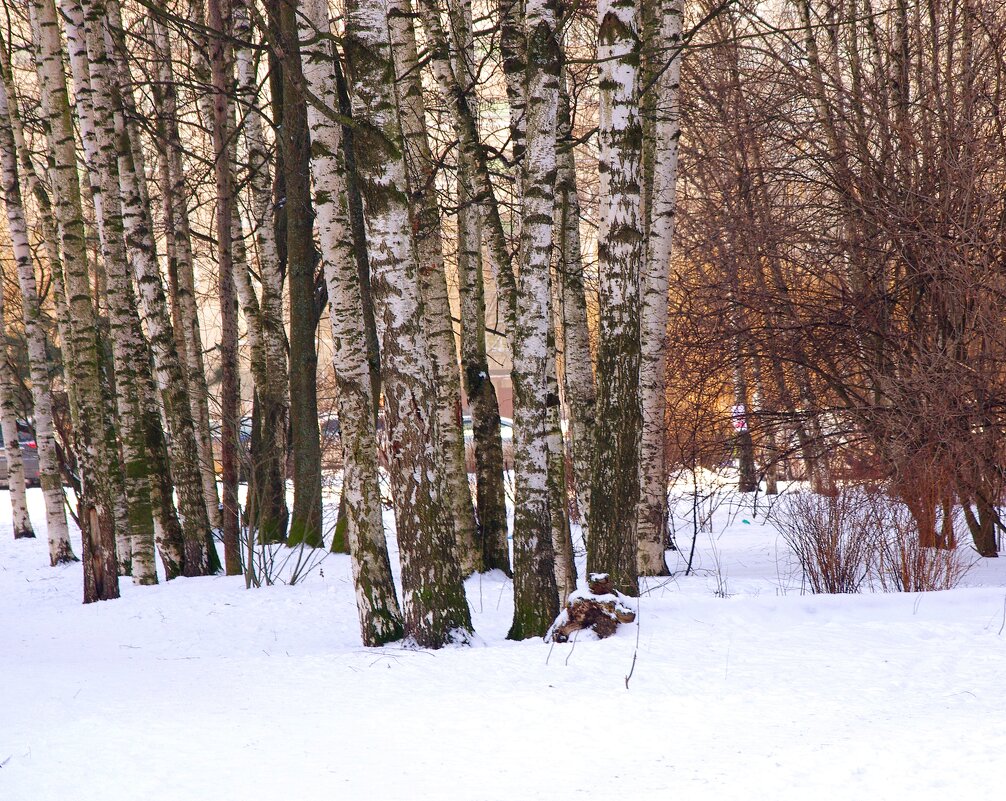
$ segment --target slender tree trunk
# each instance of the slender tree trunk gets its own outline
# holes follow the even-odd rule
[[[415,231],[421,294],[436,383],[438,427],[445,471],[445,497],[452,509],[455,539],[462,570],[466,575],[483,569],[481,554],[475,543],[476,524],[465,462],[461,412],[460,376],[447,287],[438,207],[435,192],[435,165],[427,134],[427,125],[421,85],[411,0],[388,0],[389,27],[396,72],[396,91],[405,146],[406,164],[412,200],[413,227]]]
[[[83,543],[84,603],[115,598],[119,595],[115,556],[114,504],[112,472],[119,463],[106,448],[102,411],[104,406],[95,310],[91,295],[80,189],[77,170],[74,134],[64,71],[59,23],[54,0],[33,0],[33,32],[37,47],[36,63],[42,98],[42,112],[47,122],[51,189],[59,231],[70,316],[75,386],[78,394],[80,415],[75,433],[81,480],[81,495],[78,500],[79,518]]]
[[[45,502],[50,564],[55,565],[78,560],[71,549],[65,509],[65,501],[53,427],[50,372],[51,368],[42,321],[27,226],[18,177],[16,148],[11,122],[5,81],[0,79],[0,171],[10,239],[17,268],[28,353],[41,485]],[[19,447],[15,435],[14,446]],[[0,301],[0,318],[3,305]],[[0,330],[6,330],[1,323]]]
[[[609,574],[616,589],[633,596],[638,594],[636,528],[639,487],[639,445],[641,425],[639,390],[640,340],[639,299],[639,268],[644,254],[640,213],[640,142],[638,67],[639,60],[638,3],[633,0],[601,0],[598,4],[599,37],[598,44],[600,103],[598,132],[600,191],[598,246],[601,306],[597,371],[597,421],[591,491],[588,572]]]
[[[640,392],[642,416],[640,448],[640,501],[637,520],[638,566],[641,575],[669,575],[663,554],[667,544],[668,501],[665,422],[666,406],[668,293],[668,274],[674,223],[680,117],[678,96],[680,79],[683,0],[652,0],[654,16],[647,26],[652,33],[646,44],[649,51],[647,79],[656,79],[652,86],[653,106],[652,190],[646,202],[648,232],[644,267],[642,277]],[[662,67],[669,58],[669,67]]]
[[[384,4],[378,0],[353,0],[348,5],[346,51],[351,70],[355,120],[367,143],[357,148],[357,163],[372,248],[372,289],[382,348],[382,363],[387,431],[392,447],[389,466],[402,564],[405,636],[422,646],[434,647],[471,638],[471,621],[452,536],[449,507],[442,493],[437,443],[436,392],[421,311],[417,256],[410,225],[410,211],[405,190],[407,179],[394,91],[394,72]]]
[[[558,253],[556,273],[559,284],[556,293],[561,323],[563,389],[568,408],[569,436],[574,483],[581,527],[586,541],[588,534],[591,459],[594,443],[596,395],[588,329],[583,262],[580,237],[580,213],[569,99],[560,75],[560,94],[558,122],[557,176],[556,180]]]
[[[349,221],[341,127],[312,105],[308,107],[317,220],[328,291],[334,349],[333,360],[337,379],[340,437],[343,447],[343,471],[342,498],[345,502],[346,534],[350,550],[363,643],[375,646],[401,638],[403,629],[383,526],[378,473],[377,439],[361,292]],[[305,40],[314,42],[303,50],[304,76],[311,91],[331,108],[339,107],[330,39],[330,25],[327,0],[305,0]]]
[[[513,376],[516,447],[515,459],[514,560],[514,621],[507,637],[515,639],[544,636],[559,611],[554,564],[553,529],[556,514],[565,517],[565,504],[555,508],[558,492],[549,486],[549,416],[558,406],[557,386],[550,397],[549,375],[556,367],[550,353],[551,299],[549,276],[551,262],[556,164],[556,127],[558,104],[559,52],[555,33],[556,13],[553,0],[530,0],[527,4],[527,153],[522,194],[521,266],[517,289],[517,317],[514,332]]]
[[[288,369],[285,344],[286,334],[283,322],[283,276],[273,217],[273,190],[269,164],[269,153],[264,134],[265,123],[257,99],[258,77],[250,48],[239,43],[235,48],[240,103],[239,112],[244,120],[242,131],[247,152],[248,174],[260,286],[260,302],[256,303],[246,264],[236,263],[235,280],[247,324],[261,425],[253,444],[249,492],[249,518],[257,529],[259,540],[266,542],[285,539],[289,514],[286,497],[286,455],[288,423]],[[235,40],[251,41],[251,23],[246,0],[237,0],[233,11]]]
[[[504,478],[504,461],[500,427],[501,423],[497,395],[490,376],[485,333],[485,299],[481,257],[481,228],[470,185],[469,170],[462,163],[459,167],[458,264],[461,323],[461,364],[472,421],[476,482],[476,499],[483,570],[498,569],[511,576]]]
[[[188,380],[189,395],[199,454],[203,493],[209,521],[213,527],[220,528],[222,524],[212,449],[209,412],[209,390],[207,385],[199,318],[195,295],[194,264],[182,147],[178,121],[177,98],[170,43],[164,24],[155,14],[150,14],[150,21],[157,60],[157,84],[151,87],[160,112],[159,119],[163,132],[161,143],[162,168],[161,173],[169,276],[174,276],[171,288],[174,327],[179,357]]]
[[[483,213],[482,229],[486,242],[486,252],[502,306],[506,333],[512,349],[516,315],[516,283],[510,254],[495,192],[490,178],[487,153],[478,136],[477,122],[467,95],[455,74],[450,57],[450,47],[441,23],[439,9],[434,0],[418,0],[426,37],[432,71],[451,112],[459,140],[460,157],[470,170],[474,199]]]
[[[230,67],[224,36],[228,35],[230,20],[230,0],[207,0],[207,27],[215,34],[210,36],[210,62],[213,90],[213,120],[212,133],[215,161],[217,255],[218,263],[218,289],[221,311],[221,354],[222,376],[221,399],[221,449],[223,466],[223,534],[225,550],[225,568],[228,575],[240,574],[242,568],[239,543],[238,464],[237,458],[240,418],[240,404],[238,366],[238,327],[237,300],[234,281],[233,240],[233,217],[234,187],[230,160],[230,111],[227,93],[230,83]]]
[[[111,86],[120,105],[114,122],[123,225],[153,362],[164,415],[170,435],[168,441],[172,473],[179,502],[185,550],[185,574],[204,575],[218,569],[207,515],[199,456],[186,377],[179,359],[156,251],[141,148],[134,122],[137,116],[125,62],[125,45],[117,0],[107,0],[108,25],[118,60],[114,63],[117,86]],[[151,555],[154,541],[151,537],[149,544]],[[153,572],[152,558],[148,567]]]
[[[17,410],[14,402],[15,382],[4,344],[3,352],[0,352],[0,422],[7,468],[7,486],[10,494],[13,517],[12,524],[15,539],[36,537],[30,518],[27,502],[25,475],[16,422]],[[0,325],[3,340],[6,344],[6,326]]]

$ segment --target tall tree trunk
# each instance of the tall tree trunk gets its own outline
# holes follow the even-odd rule
[[[388,15],[392,49],[396,73],[396,88],[403,136],[419,267],[420,289],[436,384],[438,428],[445,472],[445,498],[451,507],[459,559],[465,575],[483,569],[481,554],[475,543],[476,523],[465,463],[461,410],[460,377],[446,279],[439,211],[435,191],[435,164],[428,138],[411,2],[407,0],[388,0]]]
[[[50,364],[37,289],[26,220],[18,176],[16,148],[11,122],[5,80],[0,80],[0,171],[10,239],[18,273],[18,282],[21,292],[23,317],[27,342],[40,477],[45,504],[50,563],[54,565],[78,560],[71,549],[65,509],[65,501],[53,427]],[[0,353],[0,357],[6,358],[6,353]],[[0,318],[3,305],[0,301]],[[14,445],[18,447],[16,435]]]
[[[173,277],[170,295],[172,303],[173,321],[179,357],[186,374],[199,455],[204,499],[210,524],[217,529],[222,525],[212,447],[209,412],[209,390],[207,384],[199,317],[195,294],[194,263],[182,148],[178,120],[177,97],[170,42],[163,21],[155,14],[150,14],[150,22],[157,61],[157,82],[151,88],[159,111],[158,122],[162,132],[160,144],[162,187],[169,277]]]
[[[6,326],[0,323],[0,335],[2,335],[3,347],[0,351],[0,423],[4,445],[4,454],[6,459],[7,485],[11,497],[13,534],[15,539],[36,537],[31,521],[27,504],[25,473],[17,429],[17,408],[14,402],[15,382],[6,351]]]
[[[436,391],[421,310],[417,256],[410,225],[410,211],[405,190],[407,178],[394,91],[394,71],[384,4],[378,0],[353,0],[348,4],[346,48],[352,79],[354,115],[358,128],[357,163],[372,247],[371,282],[381,343],[387,432],[392,446],[389,468],[402,564],[405,635],[426,648],[470,639],[471,621],[452,536],[449,507],[441,492],[441,463],[437,446]]]
[[[119,590],[115,559],[115,529],[113,522],[112,472],[120,462],[106,448],[102,415],[103,403],[96,315],[90,291],[86,242],[72,121],[64,71],[60,28],[54,0],[33,0],[33,32],[37,48],[36,65],[41,89],[42,111],[47,123],[50,178],[55,215],[58,222],[70,316],[75,385],[79,399],[80,418],[75,432],[82,490],[78,503],[83,549],[85,603],[119,597]]]
[[[640,339],[639,302],[639,268],[644,254],[640,214],[640,140],[638,68],[639,59],[638,4],[635,0],[602,0],[598,3],[599,119],[598,123],[600,195],[598,246],[601,309],[597,369],[597,420],[591,491],[588,572],[609,574],[616,589],[633,596],[638,594],[636,524],[639,489],[639,446],[641,423],[639,389]]]
[[[86,4],[64,0],[61,5],[65,22],[82,140],[91,178],[91,188],[107,285],[107,301],[115,378],[116,404],[120,427],[128,514],[128,530],[117,530],[119,572],[128,573],[131,569],[131,543],[136,539],[154,540],[149,468],[146,451],[142,407],[139,395],[137,373],[148,369],[125,248],[110,82],[112,67],[105,44],[105,5],[99,0],[87,0]]]
[[[250,48],[241,43],[251,40],[251,21],[246,0],[236,0],[233,11],[234,37],[240,43],[235,46],[240,105],[239,112],[244,120],[242,131],[247,152],[248,174],[260,286],[260,301],[255,309],[255,298],[246,264],[235,262],[235,277],[252,347],[251,361],[262,425],[252,447],[249,495],[249,519],[256,526],[259,539],[265,543],[285,538],[289,514],[286,497],[286,455],[288,424],[288,372],[283,302],[283,276],[273,217],[273,190],[269,164],[269,153],[264,134],[265,123],[257,99],[258,77]]]
[[[239,574],[242,568],[239,545],[238,466],[237,456],[240,420],[237,299],[234,281],[233,240],[234,183],[230,159],[230,110],[227,93],[230,83],[230,68],[225,37],[229,33],[230,17],[230,0],[207,0],[207,26],[213,33],[210,38],[210,63],[213,91],[213,114],[212,137],[215,161],[217,254],[218,262],[218,289],[221,311],[221,356],[222,376],[221,399],[221,446],[223,474],[223,531],[225,551],[225,568],[228,575]]]
[[[297,21],[298,0],[281,0],[277,10],[282,61],[283,122],[278,137],[283,159],[286,220],[286,256],[288,268],[290,301],[290,419],[291,423],[294,496],[288,541],[292,545],[302,543],[315,547],[322,547],[320,434],[318,424],[315,335],[317,320],[315,297],[315,252],[313,244],[309,168],[308,135]]]
[[[637,519],[638,567],[641,575],[669,575],[663,554],[667,543],[668,501],[665,422],[666,406],[668,291],[668,274],[674,226],[679,138],[680,134],[679,90],[681,63],[683,0],[649,0],[654,12],[646,26],[650,35],[645,47],[649,51],[647,79],[655,81],[652,86],[654,119],[652,130],[652,189],[646,203],[648,232],[644,268],[641,278],[642,304],[640,330],[641,344],[640,389],[642,420],[640,447],[640,500]]]
[[[333,360],[337,381],[340,436],[343,447],[343,470],[342,497],[345,501],[346,531],[351,557],[363,643],[374,646],[401,638],[403,627],[394,585],[383,525],[379,483],[377,439],[362,299],[349,221],[341,127],[312,104],[308,107],[317,221],[328,291],[334,349]],[[303,50],[304,77],[313,94],[331,108],[338,108],[333,55],[329,38],[331,32],[327,0],[305,0],[305,40],[314,42]]]
[[[551,407],[559,404],[557,391],[549,398],[549,373],[556,368],[551,354],[550,269],[551,263],[556,165],[556,128],[558,101],[559,53],[555,30],[556,22],[555,3],[551,0],[529,0],[526,11],[527,41],[527,151],[522,194],[521,265],[517,288],[517,315],[514,333],[513,373],[516,446],[515,460],[514,559],[514,620],[507,638],[516,639],[544,636],[559,611],[554,565],[553,516],[565,514],[565,504],[555,509],[555,492],[549,493],[549,419]]]
[[[584,280],[584,271],[580,235],[580,210],[569,98],[561,74],[558,120],[557,173],[556,181],[558,254],[556,272],[559,285],[555,294],[558,300],[561,329],[563,390],[568,409],[568,432],[575,489],[581,527],[586,541],[588,534],[591,457],[594,445],[596,394],[590,347]]]
[[[473,198],[469,169],[463,163],[459,165],[458,264],[461,329],[461,365],[472,421],[476,484],[476,501],[483,570],[498,569],[512,576],[509,553],[503,454],[500,413],[495,388],[491,380],[486,345],[485,297],[482,270],[479,213]]]
[[[137,116],[125,59],[125,43],[117,0],[107,0],[108,26],[112,38],[116,84],[111,87],[120,105],[114,121],[123,225],[137,289],[164,415],[170,435],[168,439],[172,475],[179,501],[185,551],[185,575],[205,575],[218,569],[206,508],[200,462],[186,377],[179,359],[156,251],[141,147],[135,121]]]

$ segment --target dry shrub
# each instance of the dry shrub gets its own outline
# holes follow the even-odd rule
[[[961,548],[945,548],[923,547],[920,543],[917,525],[905,505],[884,496],[879,496],[877,506],[878,521],[881,528],[874,568],[877,583],[884,592],[922,592],[952,589],[957,586],[974,566],[978,557]],[[950,523],[956,532],[963,527],[959,512],[954,512],[954,518]]]
[[[870,556],[875,546],[875,529],[866,491],[859,489],[845,489],[833,495],[826,496],[808,492],[795,493],[781,500],[772,515],[773,522],[796,557],[806,580],[814,593],[857,593],[868,576]]]
[[[920,543],[917,523],[904,503],[875,487],[842,487],[833,497],[807,492],[796,493],[781,500],[772,516],[773,522],[794,554],[813,593],[856,593],[866,584],[887,592],[920,592],[951,589],[957,586],[975,564],[976,558],[969,558],[965,549],[923,547]],[[957,517],[949,523],[958,531],[962,525]]]

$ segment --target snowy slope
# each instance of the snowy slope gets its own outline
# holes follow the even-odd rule
[[[7,492],[0,499],[0,793],[1,801],[340,799],[563,801],[567,799],[999,799],[1006,762],[1006,564],[985,564],[970,574],[967,588],[924,595],[802,596],[777,535],[748,507],[722,501],[696,543],[697,575],[652,582],[639,605],[639,626],[625,626],[610,640],[557,645],[506,642],[512,588],[500,574],[469,579],[469,597],[481,642],[474,647],[430,652],[360,647],[347,557],[328,556],[303,584],[245,591],[242,578],[181,579],[155,587],[124,586],[120,601],[81,606],[81,567],[48,568],[44,540],[13,542]],[[680,544],[689,544],[687,514],[675,519]],[[33,522],[42,529],[41,497],[33,490]]]

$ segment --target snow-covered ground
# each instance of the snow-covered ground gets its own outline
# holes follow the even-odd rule
[[[697,538],[695,575],[650,581],[639,603],[638,626],[624,626],[609,640],[556,645],[506,642],[513,592],[502,574],[474,577],[466,584],[479,640],[475,646],[430,652],[360,647],[347,557],[330,555],[299,585],[246,590],[242,578],[181,579],[151,588],[123,582],[121,600],[82,606],[80,566],[48,568],[45,541],[12,540],[8,494],[0,491],[0,797],[1,801],[341,799],[425,799],[534,801],[625,799],[801,799],[999,799],[1006,767],[1006,560],[989,560],[969,574],[962,589],[923,595],[813,596],[802,594],[783,544],[758,511],[721,492],[703,502],[713,521]],[[691,539],[686,500],[674,525],[685,556]],[[34,524],[43,528],[41,496],[31,489]]]

